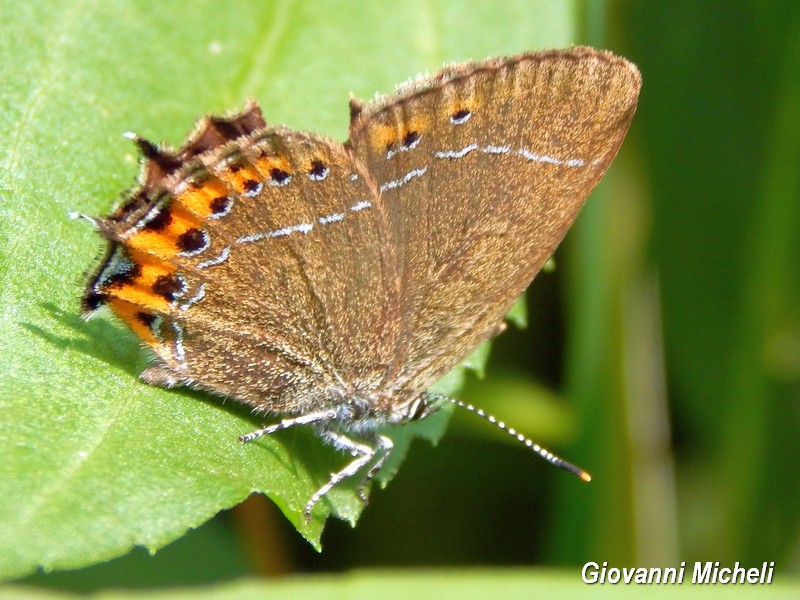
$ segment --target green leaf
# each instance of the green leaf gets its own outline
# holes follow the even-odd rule
[[[106,214],[121,191],[133,184],[137,169],[134,147],[120,135],[127,130],[177,145],[200,114],[241,108],[248,97],[258,97],[269,121],[345,138],[348,92],[367,98],[376,90],[391,91],[393,85],[418,72],[437,68],[444,62],[567,44],[572,36],[571,4],[514,2],[477,4],[468,10],[455,1],[412,3],[402,8],[389,3],[279,2],[218,4],[209,0],[161,2],[94,2],[7,3],[0,45],[0,72],[4,87],[0,118],[4,142],[0,151],[0,403],[3,416],[0,428],[0,577],[19,576],[37,569],[76,568],[121,555],[137,544],[154,551],[255,491],[269,495],[306,538],[317,547],[328,512],[354,523],[362,507],[350,487],[337,488],[319,504],[314,520],[307,525],[300,514],[307,499],[345,459],[319,443],[309,431],[293,430],[243,446],[235,438],[261,424],[244,407],[193,391],[152,389],[136,379],[148,360],[134,336],[107,317],[85,321],[77,315],[82,275],[91,266],[102,244],[84,223],[69,221],[66,213]],[[397,467],[413,435],[437,439],[444,429],[447,413],[393,433],[398,449],[388,473]]]

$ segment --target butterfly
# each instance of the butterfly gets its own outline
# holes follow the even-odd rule
[[[633,64],[608,52],[578,47],[458,64],[400,86],[395,93],[366,103],[351,99],[349,139],[345,143],[267,123],[254,101],[237,115],[203,118],[178,151],[130,134],[144,156],[139,185],[107,218],[86,217],[108,243],[105,255],[89,280],[81,304],[87,316],[106,304],[158,357],[140,376],[146,383],[166,387],[189,385],[238,400],[262,414],[280,416],[280,421],[239,438],[244,442],[294,426],[310,426],[320,438],[354,457],[309,499],[304,514],[310,520],[315,504],[340,482],[361,474],[359,493],[366,502],[366,486],[391,455],[392,441],[380,428],[423,419],[450,401],[495,422],[480,409],[426,390],[503,327],[503,318],[556,248],[617,152],[634,115],[642,78]],[[500,424],[540,455],[588,480],[588,474]]]

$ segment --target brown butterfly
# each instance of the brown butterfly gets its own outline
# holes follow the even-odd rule
[[[361,494],[391,453],[392,441],[377,429],[423,418],[450,401],[494,421],[477,408],[425,391],[502,327],[504,316],[559,244],[586,199],[615,157],[635,111],[641,78],[634,64],[608,53],[581,47],[455,65],[400,87],[396,93],[365,104],[351,100],[350,138],[344,144],[313,134],[267,125],[256,103],[230,118],[204,117],[177,153],[132,135],[145,157],[140,184],[113,214],[103,219],[88,218],[109,243],[107,253],[89,282],[82,303],[86,314],[105,304],[153,350],[158,358],[140,377],[158,386],[192,385],[243,402],[260,412],[284,416],[282,421],[240,438],[245,441],[298,425],[310,425],[321,438],[355,457],[310,498],[304,512],[309,519],[315,504],[339,482],[362,472]],[[500,424],[540,455],[588,480],[589,475]]]

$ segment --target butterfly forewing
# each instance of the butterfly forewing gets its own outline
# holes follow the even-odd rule
[[[424,390],[493,333],[513,303],[558,245],[588,195],[614,157],[633,116],[639,85],[638,71],[624,59],[578,47],[570,52],[535,54],[462,65],[413,84],[390,97],[366,106],[351,124],[351,146],[376,180],[389,225],[402,257],[403,322],[401,327],[404,356],[397,386]]]

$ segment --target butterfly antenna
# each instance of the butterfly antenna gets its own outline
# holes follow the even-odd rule
[[[436,394],[436,399],[449,402],[479,416],[510,435],[545,460],[554,465],[562,469],[571,473],[586,482],[592,481],[591,475],[582,469],[564,460],[541,446],[490,414],[472,404],[466,403],[460,400]]]

